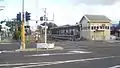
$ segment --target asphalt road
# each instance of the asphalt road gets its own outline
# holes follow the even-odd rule
[[[7,50],[14,50],[19,48],[20,47],[20,43],[0,43],[0,51]]]
[[[64,50],[48,51],[30,52],[18,52],[10,51],[2,52],[0,55],[0,68],[120,68],[120,43],[109,42],[95,41],[80,41],[75,42],[71,41],[58,41],[60,42],[56,42],[56,46],[57,45],[61,46],[65,48]]]
[[[12,50],[15,50],[20,48],[21,44],[20,42],[15,42],[11,43],[0,43],[0,51],[8,50],[6,51],[10,50],[8,51]],[[27,43],[26,48],[36,48],[35,44],[36,45],[35,43],[30,43],[30,45],[28,44]]]

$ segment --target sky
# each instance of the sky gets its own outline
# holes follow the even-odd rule
[[[42,16],[43,16],[43,8],[47,8],[47,15],[49,20],[52,20],[53,18],[53,12],[54,14],[54,21],[55,19],[54,23],[56,23],[58,25],[64,25],[68,24],[73,25],[77,22],[79,22],[83,15],[87,14],[91,14],[104,15],[108,17],[108,18],[112,20],[112,23],[118,23],[118,22],[120,19],[120,1],[118,0],[24,0],[25,2],[25,11],[27,11],[31,13],[31,21],[29,21],[31,26],[36,26],[36,24],[34,20],[39,20],[39,17]],[[17,13],[22,11],[22,0],[0,0],[0,5],[5,5],[5,7],[3,11],[0,11],[0,20],[8,19],[9,20],[13,18],[16,18],[16,15]],[[42,22],[37,23],[39,24]]]

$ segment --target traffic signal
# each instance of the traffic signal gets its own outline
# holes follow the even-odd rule
[[[43,21],[44,19],[44,17],[40,17],[40,21]]]
[[[25,31],[26,35],[30,35],[31,34],[30,30],[30,26],[28,25],[25,26]]]
[[[2,26],[1,24],[0,27],[0,31],[1,33]]]
[[[30,20],[30,16],[31,18],[30,14],[32,13],[28,13],[26,10],[25,17],[26,21]]]
[[[21,14],[20,11],[17,15],[17,21],[21,22]]]
[[[30,28],[30,26],[28,25],[26,26],[24,27],[26,28]]]

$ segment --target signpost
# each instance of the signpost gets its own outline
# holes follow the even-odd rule
[[[49,48],[54,48],[54,43],[51,43],[47,42],[47,28],[48,30],[47,24],[48,20],[46,14],[46,8],[44,8],[44,16],[42,17],[40,17],[40,21],[43,21],[44,23],[44,28],[45,32],[44,37],[44,43],[37,43],[37,48],[44,48],[48,49]]]

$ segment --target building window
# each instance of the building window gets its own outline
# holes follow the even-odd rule
[[[109,27],[108,25],[108,29],[111,29]]]
[[[94,29],[92,25],[91,29],[93,30]]]
[[[100,26],[100,29],[102,29],[102,26]]]
[[[108,26],[105,26],[105,29],[108,29]]]
[[[97,26],[97,29],[99,29],[99,26]]]
[[[96,26],[94,26],[94,29],[96,29]]]

